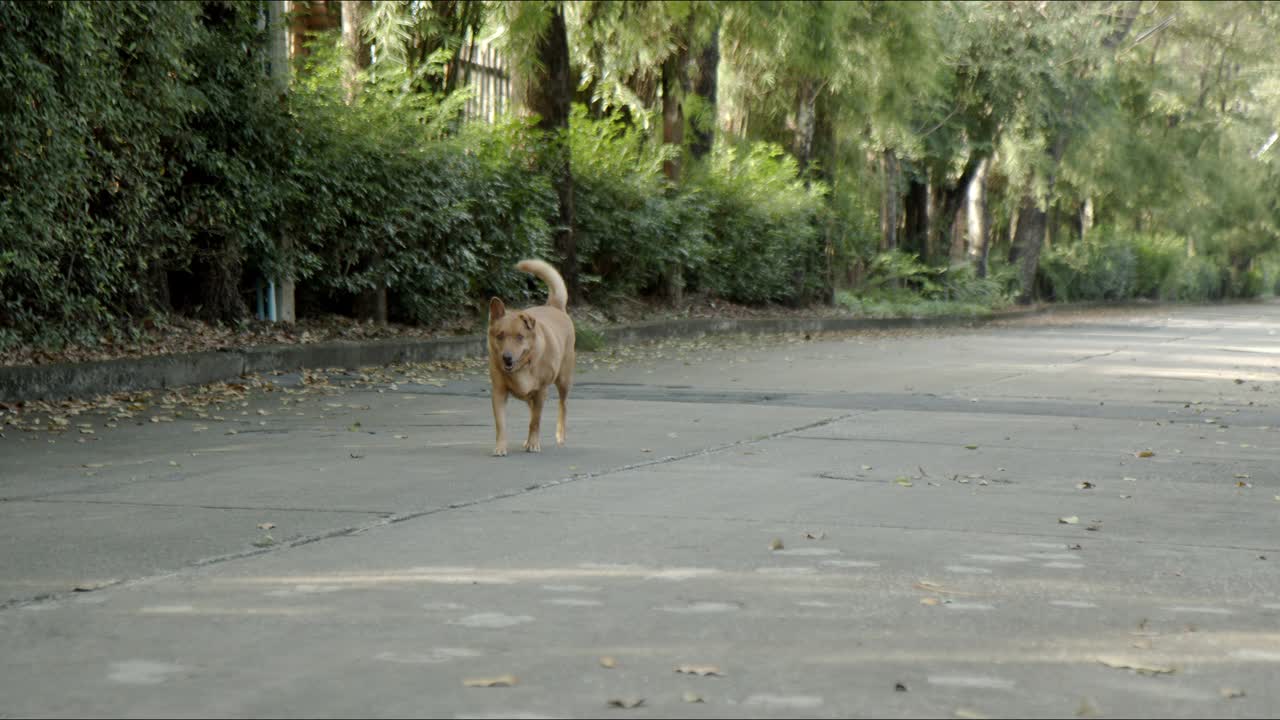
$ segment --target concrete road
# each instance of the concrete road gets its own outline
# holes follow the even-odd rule
[[[0,454],[0,716],[649,717],[1008,716],[1274,717],[1280,710],[1280,304],[1059,314],[981,329],[675,342],[583,356],[570,408],[569,446],[556,449],[544,425],[544,453],[495,458],[486,384],[475,368],[401,368],[275,377],[197,396],[157,396],[63,418],[65,433],[5,431]],[[513,403],[508,422],[519,432],[528,412]]]

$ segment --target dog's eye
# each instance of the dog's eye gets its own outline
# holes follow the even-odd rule
[[[518,334],[516,337],[517,341],[523,341],[523,339],[524,339],[522,334]]]
[[[504,333],[500,332],[496,334],[496,339],[500,341],[504,339]]]

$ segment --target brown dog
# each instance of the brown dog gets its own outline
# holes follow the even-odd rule
[[[571,386],[575,362],[575,334],[573,322],[566,312],[567,292],[563,279],[553,267],[543,261],[528,259],[518,263],[515,268],[536,276],[549,286],[549,295],[545,305],[509,314],[500,298],[491,298],[488,335],[489,363],[496,434],[495,456],[506,456],[505,406],[509,394],[527,402],[531,413],[528,438],[523,448],[529,452],[540,452],[540,418],[549,387],[554,382],[559,394],[559,409],[556,434],[557,445],[564,445],[566,429],[566,399]]]

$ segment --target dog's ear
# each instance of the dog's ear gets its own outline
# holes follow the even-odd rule
[[[490,299],[489,310],[489,317],[491,323],[500,319],[505,315],[506,310],[502,300],[496,297]]]
[[[527,330],[533,330],[536,323],[535,318],[530,315],[526,314],[522,314],[520,317],[524,324]]]

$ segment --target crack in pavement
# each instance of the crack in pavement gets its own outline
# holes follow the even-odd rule
[[[27,502],[70,505],[71,504],[84,504],[170,508],[221,510],[230,510],[319,513],[391,515],[395,512],[391,510],[347,509],[271,506],[208,505],[202,504],[145,502],[139,501],[62,499],[49,497],[35,497],[23,501]]]
[[[386,516],[357,525],[337,528],[276,543],[268,547],[256,548],[195,560],[177,569],[159,572],[146,576],[109,582],[87,589],[53,592],[25,598],[14,598],[0,602],[0,612],[41,603],[57,601],[69,596],[113,587],[137,585],[176,576],[192,568],[203,567],[290,549],[337,537],[350,537],[388,526],[459,509],[469,508],[558,486],[606,476],[641,468],[673,463],[771,439],[835,423],[862,413],[848,412],[798,426],[683,453],[596,471],[576,474],[563,478],[469,500],[452,503],[446,506]]]

